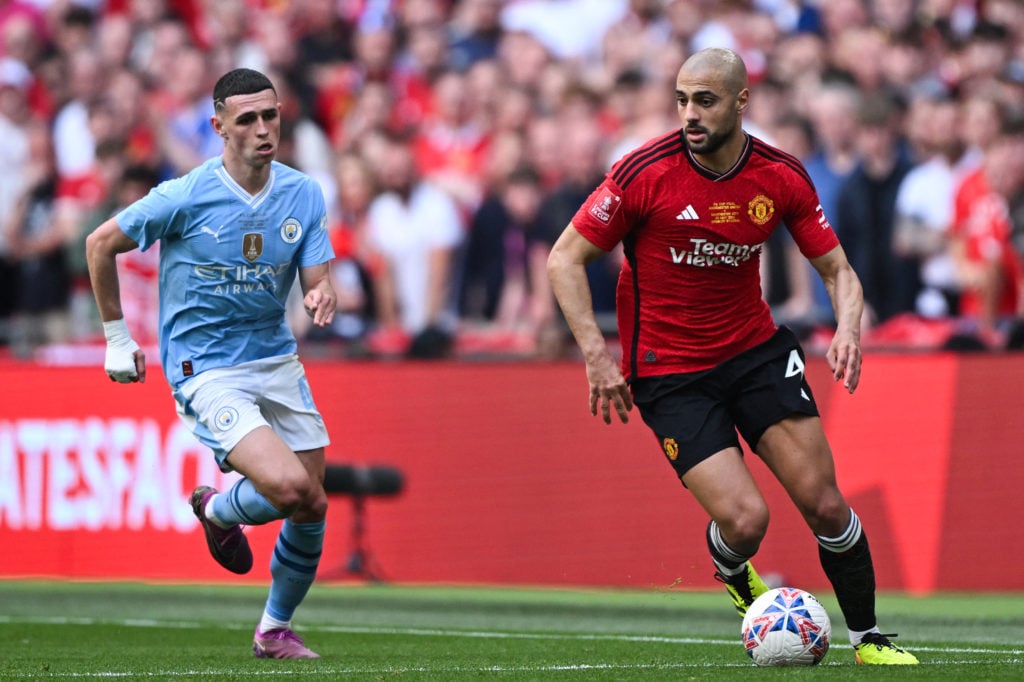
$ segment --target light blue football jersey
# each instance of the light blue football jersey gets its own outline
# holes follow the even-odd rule
[[[266,187],[252,196],[228,175],[221,158],[216,156],[182,177],[161,183],[146,196],[115,216],[119,227],[144,250],[160,240],[159,305],[159,339],[163,370],[172,388],[206,370],[296,352],[296,340],[285,320],[285,302],[299,268],[329,262],[334,256],[327,230],[325,201],[320,186],[306,174],[274,161]]]

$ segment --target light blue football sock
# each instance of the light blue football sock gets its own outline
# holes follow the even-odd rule
[[[305,597],[314,580],[321,556],[326,522],[306,523],[295,523],[287,518],[283,524],[276,543],[270,565],[272,577],[271,587],[265,609],[265,614],[278,621],[290,622],[295,610]]]
[[[210,506],[214,519],[226,527],[236,524],[255,525],[261,525],[277,519],[284,518],[284,514],[276,508],[264,497],[257,491],[253,483],[248,478],[243,478],[235,483],[229,490],[214,497]]]

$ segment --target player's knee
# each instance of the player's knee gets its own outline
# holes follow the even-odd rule
[[[326,518],[328,503],[328,498],[322,487],[317,487],[302,506],[305,515],[312,519],[320,520]]]
[[[284,474],[275,480],[263,493],[271,504],[286,515],[290,515],[306,503],[314,492],[318,488],[302,470],[295,475]]]
[[[812,504],[804,506],[802,512],[810,528],[817,534],[832,537],[842,533],[849,521],[849,506],[840,494],[836,493],[819,496]]]
[[[729,545],[738,551],[749,554],[755,554],[766,534],[769,520],[769,514],[766,506],[747,506],[737,510],[726,519],[718,522],[721,530]]]

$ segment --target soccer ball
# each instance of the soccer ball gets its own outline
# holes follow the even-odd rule
[[[790,587],[773,588],[755,599],[744,616],[741,629],[742,641],[747,653],[757,666],[807,666],[819,664],[828,651],[831,633],[831,623],[825,608],[813,595],[801,589]]]

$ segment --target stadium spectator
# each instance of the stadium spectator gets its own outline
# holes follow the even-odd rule
[[[33,122],[28,102],[28,91],[32,81],[32,74],[24,63],[12,57],[0,57],[0,137],[4,142],[0,147],[0,345],[9,343],[11,318],[17,306],[17,270],[4,226],[12,213],[23,191],[31,161],[29,128]]]
[[[123,13],[109,13],[99,17],[97,21],[95,42],[98,50],[98,56],[104,70],[110,72],[123,70],[130,67],[131,52],[133,44],[132,26],[129,17]]]
[[[111,137],[122,144],[125,165],[143,165],[158,170],[164,178],[171,176],[169,163],[160,146],[161,131],[157,129],[163,118],[152,114],[152,105],[144,83],[138,72],[130,68],[119,68],[110,70],[104,103],[115,127]]]
[[[342,148],[347,142],[338,123],[344,121],[367,84],[378,83],[386,87],[392,101],[389,123],[390,130],[405,133],[412,132],[429,108],[431,95],[429,83],[417,69],[400,66],[397,60],[400,48],[396,33],[385,16],[379,22],[368,20],[361,21],[354,37],[354,60],[327,71],[317,85],[314,119],[323,126],[334,146]]]
[[[49,48],[47,32],[39,28],[34,22],[30,14],[8,14],[5,19],[0,17],[0,58],[12,60],[19,62],[27,69],[35,70],[43,63],[45,54]]]
[[[97,312],[90,285],[85,250],[85,241],[88,235],[103,223],[131,204],[145,196],[161,180],[157,170],[142,164],[129,164],[124,167],[119,177],[107,187],[106,194],[97,206],[83,214],[69,241],[67,260],[72,281],[70,311],[71,340],[91,340],[102,337],[102,324]],[[122,308],[126,325],[132,337],[144,348],[155,347],[158,342],[159,326],[158,316],[159,298],[158,270],[159,262],[159,247],[155,245],[147,251],[134,250],[120,255],[118,259],[118,270],[122,293]]]
[[[94,162],[96,141],[89,124],[90,109],[101,99],[106,83],[104,73],[97,54],[91,44],[79,48],[67,56],[67,84],[69,99],[60,106],[53,121],[53,144],[56,157],[56,169],[64,194],[75,194],[75,185],[87,176]]]
[[[815,12],[817,16],[815,20],[818,29],[825,39],[827,45],[835,47],[842,35],[848,31],[861,29],[870,24],[870,18],[868,8],[863,0],[832,0],[828,2],[817,3]]]
[[[541,203],[544,195],[537,172],[527,165],[513,170],[501,185],[487,196],[471,220],[461,280],[460,315],[464,326],[477,327],[484,321],[491,334],[509,337],[509,350],[524,349],[531,353],[550,355],[552,351],[547,344],[554,339],[554,304],[545,270],[546,259],[556,235],[546,230],[546,223],[541,218]]]
[[[502,35],[498,45],[498,58],[507,82],[511,86],[539,90],[542,76],[545,69],[553,60],[550,53],[541,42],[527,32],[521,31],[506,31]],[[552,114],[551,110],[540,108],[538,114]],[[539,96],[539,91],[534,94]]]
[[[503,30],[507,32],[523,32],[532,36],[556,59],[583,63],[595,61],[599,58],[601,41],[607,29],[624,15],[628,6],[627,0],[519,0],[505,4],[500,19]]]
[[[611,88],[604,96],[601,118],[611,137],[606,158],[608,167],[628,151],[663,131],[672,114],[672,99],[666,95],[666,84],[659,79],[638,70],[631,70],[619,74]]]
[[[174,64],[180,51],[193,43],[189,27],[182,18],[172,13],[160,13],[161,0],[152,3],[142,2],[131,2],[131,15],[133,32],[136,37],[131,57],[133,67],[140,73],[148,87],[161,89],[166,88],[168,75],[174,72]],[[152,105],[158,108],[162,104],[157,101]]]
[[[503,184],[508,176],[517,169],[523,166],[529,165],[534,168],[528,161],[526,147],[526,136],[516,131],[506,130],[493,134],[489,149],[489,154],[486,160],[481,180],[484,196],[492,192]]]
[[[893,252],[893,240],[896,196],[899,186],[912,164],[907,147],[900,134],[902,112],[896,102],[884,92],[866,97],[857,113],[858,126],[855,138],[859,161],[840,187],[835,214],[830,219],[862,283],[864,293],[866,322],[870,325],[883,323],[898,314],[914,310],[916,295],[920,288],[916,262]]]
[[[1005,26],[982,20],[976,24],[969,38],[954,53],[957,70],[954,75],[956,87],[964,93],[969,93],[979,88],[987,88],[998,76],[1013,55],[1011,45],[1008,40],[1009,32]]]
[[[6,39],[8,30],[11,25],[24,23],[30,30],[38,35],[47,35],[46,19],[38,4],[21,0],[3,0],[0,4],[0,32]],[[5,48],[7,44],[5,39]]]
[[[1013,318],[1024,315],[1023,276],[1020,257],[1012,247],[1009,202],[1024,186],[1024,129],[1019,121],[1010,119],[1006,122],[998,135],[985,150],[981,165],[962,179],[955,190],[951,240],[951,252],[956,266],[958,283],[961,291],[959,314],[971,325],[965,332],[975,334],[983,344],[998,347]]]
[[[406,335],[414,345],[417,338],[436,339],[438,343],[428,354],[447,352],[447,343],[457,327],[454,303],[457,250],[464,238],[464,221],[456,203],[447,193],[423,179],[419,174],[410,143],[399,137],[391,136],[385,139],[376,165],[381,191],[370,204],[367,216],[367,241],[373,250],[380,253],[386,268],[380,275],[389,281],[382,289],[383,295],[392,294],[389,299],[380,301],[380,322],[385,333]]]
[[[808,116],[814,130],[816,144],[809,157],[802,159],[806,170],[816,188],[825,214],[833,217],[839,213],[840,188],[852,173],[859,159],[856,143],[857,111],[861,105],[862,95],[853,85],[838,77],[833,80],[825,80],[809,90]],[[826,291],[819,281],[814,281],[815,310],[825,311],[822,321],[830,321],[832,317],[831,308]]]
[[[396,63],[400,70],[416,78],[420,86],[431,91],[437,79],[449,70],[447,46],[447,37],[443,25],[430,23],[404,27],[405,40],[396,57]]]
[[[600,83],[601,88],[607,89],[625,74],[638,72],[642,80],[651,77],[664,49],[671,44],[672,27],[664,13],[664,3],[659,0],[630,0],[627,11],[606,30],[603,38],[601,66],[602,76],[606,82]]]
[[[152,113],[159,118],[156,128],[160,133],[159,140],[163,156],[170,163],[171,175],[177,176],[186,173],[218,153],[224,143],[209,124],[210,119],[214,112],[210,97],[212,86],[210,74],[219,72],[213,69],[207,53],[191,45],[185,45],[178,49],[161,96],[160,109]]]
[[[351,107],[337,123],[332,143],[335,148],[343,152],[347,151],[361,144],[367,136],[377,133],[388,133],[393,131],[394,93],[385,83],[370,82],[363,85]]]
[[[211,62],[217,64],[227,64],[250,68],[268,69],[270,65],[262,48],[254,38],[249,21],[262,20],[267,13],[252,11],[247,0],[217,0],[203,3],[203,11],[195,20],[196,43],[203,49],[209,53]]]
[[[17,356],[29,358],[40,345],[62,342],[68,338],[68,306],[71,284],[66,252],[78,215],[73,203],[58,196],[59,179],[56,170],[51,137],[43,123],[35,122],[27,130],[29,137],[29,164],[24,170],[23,188],[13,209],[7,216],[2,226],[9,254],[15,266],[16,278],[14,284],[16,296],[11,333],[11,347]]]
[[[911,102],[907,128],[915,130],[921,160],[910,169],[898,188],[895,207],[895,222],[892,249],[897,256],[912,259],[919,263],[921,287],[915,298],[915,313],[928,318],[941,318],[957,314],[959,293],[954,264],[949,251],[948,240],[952,214],[954,189],[963,173],[965,145],[957,130],[958,108],[955,100],[944,91],[926,90],[917,94]]]
[[[797,244],[786,230],[776,230],[765,244],[761,264],[761,281],[763,297],[770,307],[777,324],[789,326],[800,337],[804,337],[832,313],[816,309],[814,294],[813,274]],[[783,114],[773,120],[765,140],[799,159],[808,157],[813,147],[813,135],[809,122],[795,113]],[[764,90],[759,88],[751,94],[755,96]]]
[[[671,41],[680,43],[690,50],[693,38],[705,20],[705,3],[701,0],[669,0],[664,9],[665,15],[671,28]]]
[[[96,15],[92,9],[79,3],[53,4],[49,9],[50,44],[59,56],[66,57],[84,49],[95,49],[98,53],[99,49],[93,39],[93,34],[96,27]]]
[[[451,0],[404,0],[393,4],[393,14],[397,23],[397,27],[400,32],[404,33],[403,38],[407,38],[410,33],[420,28],[427,27],[436,27],[441,25],[450,17],[450,10]]]
[[[430,111],[418,125],[413,146],[417,167],[424,178],[445,191],[456,201],[464,214],[468,215],[479,206],[483,189],[480,180],[489,151],[490,137],[485,126],[486,120],[473,109],[465,75],[448,70],[434,79]]]
[[[1007,110],[1000,102],[994,91],[988,88],[984,88],[969,94],[961,94],[959,98],[958,132],[966,148],[963,160],[964,168],[975,168],[981,164],[984,153],[998,136],[1007,118]]]
[[[519,86],[506,87],[502,81],[504,74],[497,60],[493,59],[478,60],[464,72],[454,71],[458,73],[464,73],[467,92],[467,106],[471,112],[470,116],[482,130],[491,135],[508,128],[523,132],[526,122],[532,115],[534,101],[531,93]],[[499,116],[503,108],[508,110],[503,112],[503,120],[499,121]]]
[[[337,3],[330,0],[300,0],[294,8],[295,25],[293,30],[295,35],[294,41],[290,41],[294,46],[294,68],[285,71],[305,111],[312,112],[316,111],[318,94],[325,90],[337,71],[345,69],[354,56],[355,28],[348,18],[339,15],[336,9]],[[269,37],[291,36],[293,31],[281,26],[275,31],[267,33]]]
[[[554,188],[546,193],[541,210],[542,219],[545,223],[543,233],[557,235],[562,227],[568,224],[580,206],[600,182],[607,168],[604,144],[605,138],[596,119],[585,118],[581,120],[559,121],[557,130],[561,180]],[[620,249],[615,249],[607,257],[591,261],[587,266],[588,283],[592,296],[592,304],[600,325],[611,335],[615,329],[615,290],[622,254]]]
[[[380,290],[390,284],[382,257],[368,246],[368,212],[370,204],[377,192],[374,174],[364,158],[353,152],[338,154],[334,162],[333,175],[334,184],[333,201],[328,201],[330,240],[336,256],[331,265],[331,278],[337,297],[337,305],[334,321],[324,329],[312,325],[301,305],[292,305],[291,325],[301,337],[313,340],[340,339],[345,345],[345,353],[351,355],[361,355],[369,352],[367,337],[377,327],[378,296],[386,301],[391,300],[391,294]]]
[[[293,30],[287,16],[282,12],[263,12],[251,27],[254,52],[252,53],[253,63],[262,64],[264,69],[278,73],[287,81],[298,100],[304,115],[312,116],[315,110],[316,91],[307,81],[307,71],[300,60]]]
[[[463,73],[480,60],[493,60],[497,55],[502,29],[500,21],[501,0],[457,0],[449,25],[448,46],[448,60],[450,67]]]
[[[528,123],[524,138],[524,151],[527,162],[536,169],[540,176],[542,185],[547,191],[553,191],[563,180],[563,171],[560,147],[562,129],[559,120],[553,115],[536,115]]]

